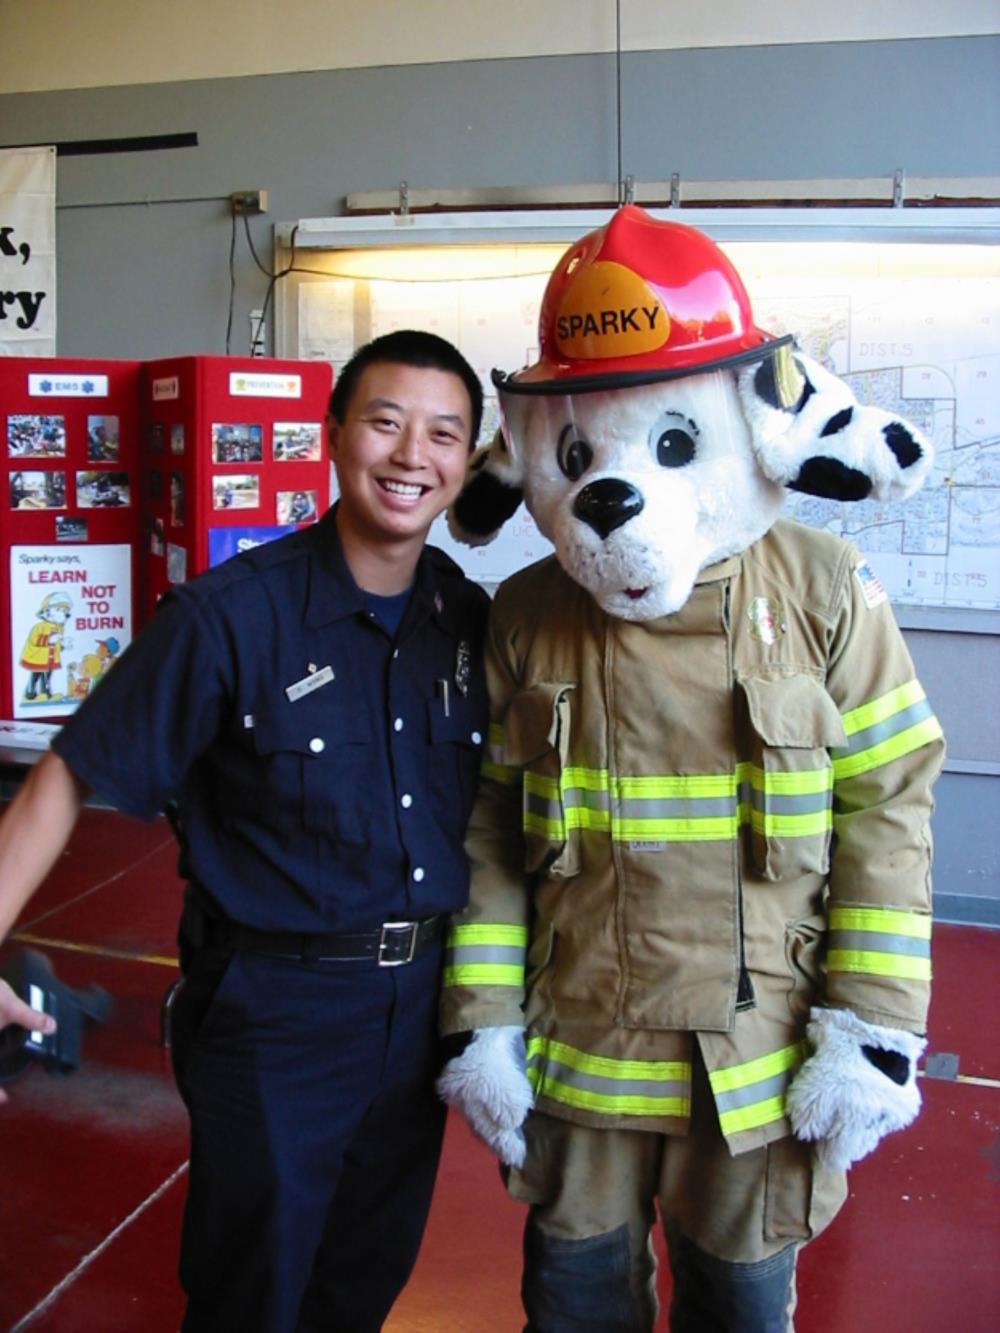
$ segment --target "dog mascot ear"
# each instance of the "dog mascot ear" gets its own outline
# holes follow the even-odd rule
[[[502,430],[498,430],[489,444],[479,448],[470,461],[467,478],[462,491],[448,512],[447,518],[449,529],[456,540],[470,546],[485,545],[494,539],[507,520],[514,514],[521,502],[523,468],[521,460],[515,459]]]
[[[879,501],[904,500],[923,484],[932,466],[933,452],[929,442],[909,423],[877,407],[860,405],[845,382],[797,351],[783,359],[779,354],[742,370],[737,377],[740,395],[758,463],[769,479],[796,491],[834,500],[855,501],[871,497]]]

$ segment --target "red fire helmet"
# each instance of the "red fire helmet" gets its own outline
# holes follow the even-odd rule
[[[534,365],[509,377],[494,371],[494,382],[505,391],[519,393],[567,393],[658,381],[760,359],[792,341],[790,337],[776,338],[755,326],[747,292],[734,266],[713,241],[693,227],[655,219],[635,205],[621,207],[606,225],[587,234],[563,255],[547,284],[539,320],[540,359]]]

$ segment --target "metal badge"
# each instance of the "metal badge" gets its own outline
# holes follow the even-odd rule
[[[471,677],[471,647],[468,641],[462,640],[457,645],[454,678],[456,687],[463,697],[467,696]]]
[[[751,636],[766,645],[772,645],[785,634],[787,627],[782,606],[777,600],[765,597],[756,597],[751,602],[747,610]]]

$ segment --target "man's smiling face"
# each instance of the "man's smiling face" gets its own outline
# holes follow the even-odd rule
[[[464,480],[470,442],[472,410],[468,392],[460,377],[448,371],[395,363],[374,363],[364,368],[342,423],[328,421],[330,455],[336,467],[341,495],[338,523],[368,545],[383,546],[423,542],[434,519],[455,499]]]

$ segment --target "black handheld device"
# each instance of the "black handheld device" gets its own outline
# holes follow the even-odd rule
[[[12,956],[0,972],[17,994],[34,1009],[53,1016],[58,1024],[55,1033],[32,1032],[13,1023],[0,1030],[0,1083],[8,1082],[35,1063],[40,1063],[51,1075],[65,1075],[79,1067],[82,1060],[82,1031],[85,1018],[104,1023],[110,1013],[111,1001],[107,992],[95,985],[77,991],[58,979],[47,956],[35,950],[25,949]]]

